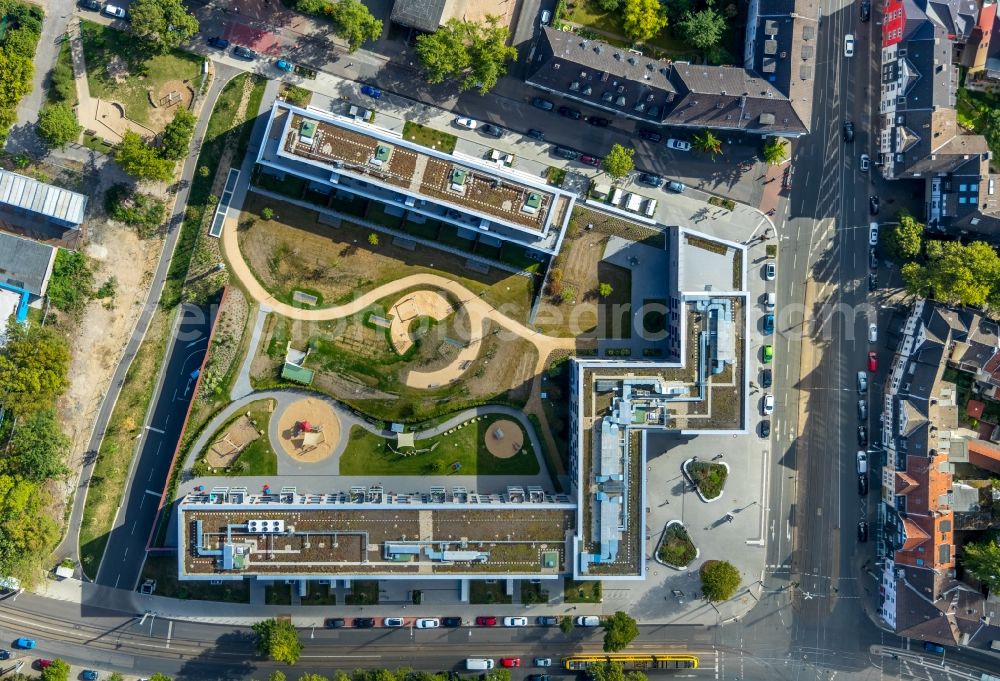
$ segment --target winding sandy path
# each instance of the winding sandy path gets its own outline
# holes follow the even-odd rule
[[[370,305],[390,295],[419,286],[426,286],[450,292],[463,305],[469,317],[471,329],[482,330],[484,320],[490,320],[509,332],[532,343],[538,352],[530,396],[524,410],[537,416],[541,426],[541,435],[550,451],[558,453],[553,464],[558,465],[557,476],[565,472],[540,399],[541,377],[547,365],[549,355],[555,351],[571,351],[583,345],[573,338],[560,338],[547,336],[503,314],[457,282],[442,276],[429,273],[414,274],[380,286],[343,305],[316,309],[297,308],[278,300],[261,285],[244,260],[238,242],[237,220],[230,216],[226,221],[222,236],[222,247],[231,272],[240,282],[250,297],[279,314],[294,320],[309,321],[327,321],[358,314]],[[421,375],[412,371],[406,380],[409,385],[411,375],[416,383],[411,387],[425,387],[448,382],[457,365],[453,364],[444,370]]]

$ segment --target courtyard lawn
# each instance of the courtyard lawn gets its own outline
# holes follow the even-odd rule
[[[404,123],[403,138],[424,146],[448,153],[452,153],[457,143],[457,137],[451,134],[421,125],[412,121],[408,121]]]
[[[626,36],[623,26],[621,10],[607,12],[601,9],[596,0],[573,0],[572,7],[563,17],[565,21],[576,24],[596,32],[601,40],[620,47],[632,47],[632,42]],[[653,47],[659,54],[646,53],[647,56],[658,58],[666,57],[699,63],[703,61],[703,56],[700,51],[692,47],[682,40],[671,35],[669,27],[642,45],[643,48]],[[679,18],[671,20],[675,23]]]
[[[267,407],[271,400],[260,400],[251,403],[243,410],[236,414],[209,439],[209,445],[219,440],[235,421],[249,412],[251,420],[255,422],[258,430],[263,434],[247,446],[227,468],[219,471],[222,475],[233,476],[268,476],[277,474],[277,456],[270,445],[269,436],[270,412]],[[203,466],[207,469],[203,453],[195,464],[196,475],[208,474],[207,470],[202,470]]]
[[[498,580],[492,580],[489,582],[481,580],[472,580],[470,583],[470,604],[512,604],[512,597],[505,593],[503,584]]]
[[[487,450],[485,442],[487,428],[495,421],[509,419],[502,415],[490,415],[475,423],[470,422],[434,439],[418,441],[414,444],[417,450],[434,447],[433,451],[407,456],[392,451],[387,441],[356,426],[351,429],[349,445],[340,460],[340,475],[384,476],[389,475],[536,475],[540,469],[536,456],[526,435],[522,435],[523,443],[522,452],[506,459],[496,457]]]
[[[92,96],[118,102],[123,105],[128,118],[157,130],[163,129],[153,119],[153,111],[159,111],[150,104],[149,91],[154,97],[160,94],[161,87],[169,81],[183,81],[197,92],[202,80],[202,57],[175,49],[163,55],[150,56],[130,34],[96,23],[84,20],[79,23],[88,73],[88,85]],[[120,61],[128,74],[118,81],[107,71],[113,60]],[[172,119],[173,109],[169,109],[166,120]]]
[[[583,581],[577,582],[566,576],[564,579],[564,602],[569,603],[599,603],[603,601],[602,586],[602,582],[598,581]]]
[[[345,603],[348,605],[379,605],[379,587],[377,581],[353,581],[351,585],[351,592],[345,596]]]

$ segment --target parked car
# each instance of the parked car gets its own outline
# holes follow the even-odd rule
[[[526,617],[505,617],[503,620],[503,625],[506,627],[520,627],[527,626],[528,622]]]
[[[346,626],[346,622],[344,618],[328,618],[324,620],[324,626],[327,628],[343,628]]]
[[[871,248],[869,252],[869,265],[871,270],[876,270],[878,266],[878,256],[876,248]]]
[[[567,160],[577,160],[580,156],[580,152],[564,147],[558,146],[553,148],[552,153],[557,156]]]
[[[685,185],[681,182],[672,180],[672,181],[667,182],[667,188],[672,191],[678,193],[683,193],[685,189]]]
[[[378,88],[373,86],[367,85],[362,85],[360,89],[361,93],[374,99],[379,99],[383,95],[382,91]]]
[[[36,660],[35,664],[38,669],[43,670],[51,666],[54,662],[50,659],[40,658]]]
[[[869,228],[869,245],[873,247],[878,245],[878,237],[879,227],[877,222],[871,222]],[[878,201],[877,197],[871,197],[875,200],[876,204]]]
[[[923,647],[924,650],[931,653],[942,655],[945,653],[944,647],[938,644],[931,642],[924,642]]]
[[[280,70],[287,72],[294,72],[294,65],[290,62],[283,59],[279,59],[276,63],[276,67]]]
[[[549,100],[539,97],[534,97],[531,103],[533,106],[542,110],[549,111],[553,110],[554,106],[553,102]]]
[[[496,626],[497,622],[496,617],[492,616],[480,616],[476,618],[475,623],[479,626]]]
[[[770,368],[766,368],[761,371],[761,388],[769,388],[772,384],[772,371]]]
[[[856,453],[857,475],[868,475],[868,460],[866,451],[860,450]]]
[[[610,120],[602,117],[591,116],[586,118],[586,122],[596,127],[608,127],[610,124]]]
[[[249,61],[253,61],[258,57],[257,53],[253,50],[243,46],[236,46],[233,50],[233,56]]]
[[[100,0],[80,0],[79,4],[82,8],[94,11],[100,11],[102,7]]]
[[[858,492],[860,496],[867,496],[868,492],[868,479],[867,475],[858,475]]]
[[[774,354],[772,345],[768,344],[763,346],[762,353],[762,359],[764,363],[770,363],[773,359]]]
[[[103,13],[108,16],[121,19],[126,19],[126,9],[109,3],[104,6]]]
[[[870,323],[868,331],[868,339],[870,343],[876,343],[878,338],[878,331],[876,323]]]
[[[773,394],[765,394],[762,405],[762,411],[763,415],[769,415],[773,414],[774,410],[775,400]]]
[[[559,623],[559,618],[552,616],[541,616],[536,618],[536,624],[543,626],[557,626]]]
[[[499,139],[503,137],[507,134],[506,130],[496,125],[489,123],[484,123],[479,127],[480,132]]]
[[[502,667],[509,668],[518,668],[521,666],[521,662],[520,658],[506,657],[500,660]]]
[[[868,540],[868,523],[862,520],[858,524],[857,531],[858,537],[858,541],[865,544]]]
[[[774,333],[774,313],[768,313],[764,315],[763,322],[763,330],[765,335],[770,335]]]
[[[868,447],[868,437],[867,428],[863,425],[859,425],[857,431],[857,437],[859,446],[864,447]]]
[[[421,618],[416,620],[415,626],[419,629],[425,629],[438,628],[440,627],[440,623],[439,619],[435,618]]]
[[[845,121],[843,129],[843,136],[844,142],[849,143],[854,141],[854,124],[850,121]]]
[[[595,627],[600,625],[600,618],[596,616],[578,616],[575,620],[576,626],[589,627]]]
[[[4,649],[0,649],[0,660],[5,660],[10,659],[11,655],[11,651]]]
[[[689,151],[691,148],[691,144],[687,141],[674,138],[669,138],[666,143],[666,147],[672,149],[680,151]]]
[[[874,273],[870,273],[868,277],[868,291],[876,291],[878,284],[877,275]]]
[[[404,619],[399,617],[389,617],[383,619],[383,626],[391,628],[396,628],[403,627],[405,623]]]
[[[660,187],[664,181],[662,177],[654,174],[642,172],[638,176],[638,181],[653,187]]]
[[[442,626],[446,627],[451,628],[462,627],[462,618],[458,617],[445,617],[441,619]]]
[[[542,10],[540,17],[540,24],[544,26],[548,24],[551,18],[551,10]]]
[[[566,106],[560,106],[557,111],[559,115],[565,117],[569,118],[573,120],[578,120],[582,118],[582,115],[580,111]]]
[[[871,5],[870,0],[865,0],[861,3],[860,12],[860,22],[868,22],[871,17]]]
[[[93,670],[85,670],[80,674],[80,678],[84,681],[98,681],[99,675],[97,671]]]
[[[775,280],[776,276],[776,265],[772,262],[768,262],[765,267],[764,271],[766,280],[771,281]]]
[[[870,158],[868,154],[861,154],[859,162],[859,168],[861,172],[868,172],[870,168]]]
[[[470,130],[474,130],[479,126],[479,122],[474,119],[467,117],[457,117],[452,121],[456,125]]]
[[[858,418],[863,421],[867,418],[868,410],[867,405],[867,401],[861,398],[858,402]]]
[[[868,371],[874,373],[877,371],[877,353],[874,351],[869,351],[868,356]]]
[[[372,628],[375,626],[375,622],[374,618],[354,618],[352,623],[354,628],[361,628],[363,629]]]
[[[849,58],[854,56],[855,46],[855,39],[853,34],[846,34],[844,42],[844,56]]]
[[[530,138],[542,141],[544,140],[544,132],[540,130],[536,129],[529,129],[526,134]]]
[[[601,163],[601,159],[597,157],[589,155],[583,154],[579,160],[583,163],[595,167],[600,167]]]
[[[225,39],[218,36],[213,36],[208,39],[207,42],[208,45],[214,48],[221,49],[227,49],[231,43]]]
[[[652,130],[646,129],[639,129],[638,132],[639,137],[644,140],[656,143],[660,142],[662,139],[661,133]]]
[[[869,208],[871,216],[877,216],[879,213],[880,201],[878,197],[874,195],[869,197]]]
[[[768,438],[770,436],[771,428],[769,420],[763,420],[760,422],[759,431],[760,437],[764,439]]]
[[[33,639],[28,638],[24,637],[16,639],[13,643],[14,647],[16,648],[29,650],[37,647],[37,642]]]
[[[548,667],[552,665],[552,659],[548,658],[536,657],[533,661],[534,667]]]
[[[864,371],[859,371],[857,375],[857,390],[859,394],[865,394],[867,391],[867,377]]]
[[[528,681],[550,681],[550,676],[547,674],[532,674],[527,677]]]

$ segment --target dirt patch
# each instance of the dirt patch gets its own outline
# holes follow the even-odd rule
[[[208,465],[214,468],[227,468],[247,446],[261,436],[261,435],[248,416],[244,414],[231,424],[218,440],[211,445],[205,457]]]
[[[313,463],[329,458],[340,439],[340,421],[332,408],[326,401],[314,398],[307,398],[293,403],[281,414],[278,425],[279,437],[283,452],[295,461],[307,463]]]
[[[499,420],[491,424],[485,434],[484,439],[486,448],[494,457],[506,459],[511,458],[521,451],[523,444],[524,436],[523,431],[519,424],[509,420]]]
[[[392,308],[390,330],[393,345],[398,353],[404,354],[413,346],[414,340],[410,333],[409,325],[419,317],[427,317],[436,321],[444,319],[454,311],[447,298],[435,291],[417,291],[400,299]]]

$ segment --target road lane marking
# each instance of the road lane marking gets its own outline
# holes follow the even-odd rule
[[[146,489],[145,492],[147,494],[152,495],[158,498],[162,496],[162,494],[148,489]]]
[[[164,434],[165,432],[164,430],[148,425],[145,428],[148,430],[161,434]]]

